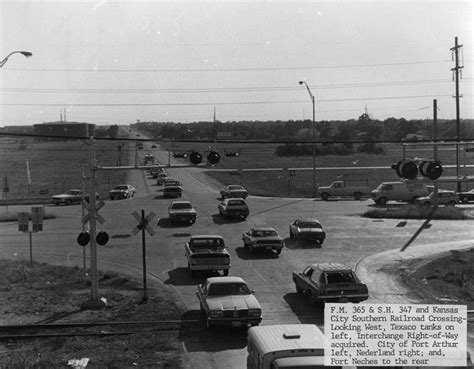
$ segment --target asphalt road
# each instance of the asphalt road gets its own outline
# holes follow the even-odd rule
[[[138,194],[132,199],[106,202],[100,213],[107,221],[97,229],[107,231],[111,237],[108,245],[98,248],[98,269],[115,270],[141,280],[142,260],[141,235],[134,236],[130,233],[137,223],[130,213],[144,209],[146,214],[152,211],[157,214],[152,225],[156,232],[154,236],[147,235],[147,266],[149,286],[163,285],[187,311],[185,318],[199,317],[199,305],[195,294],[196,288],[208,275],[190,278],[186,268],[187,263],[184,253],[184,244],[191,234],[218,234],[224,237],[232,257],[231,275],[242,276],[253,290],[263,309],[263,325],[297,322],[323,324],[323,309],[313,308],[305,298],[297,295],[291,277],[292,270],[302,270],[308,263],[325,262],[341,262],[352,266],[369,286],[370,298],[367,302],[382,303],[416,302],[410,292],[396,285],[396,281],[380,271],[376,266],[386,262],[384,255],[393,259],[403,255],[398,251],[410,238],[423,222],[409,219],[404,227],[400,227],[400,220],[377,220],[360,217],[373,201],[323,201],[319,200],[249,197],[250,216],[244,221],[232,221],[221,219],[216,208],[219,201],[218,187],[207,179],[198,168],[168,169],[169,176],[183,182],[183,199],[191,200],[198,212],[197,222],[191,226],[172,226],[167,219],[167,207],[172,200],[162,198],[161,188],[144,172],[137,170],[130,171],[129,182],[138,188]],[[181,335],[183,348],[189,356],[191,368],[246,368],[246,337],[243,331],[221,330],[207,332],[204,328],[197,327]],[[46,211],[55,211],[57,218],[45,222],[44,231],[33,235],[33,260],[68,265],[82,265],[83,250],[75,241],[81,229],[81,206],[75,206],[47,207]],[[414,243],[408,248],[402,257],[414,257],[429,251],[468,247],[473,235],[472,221],[432,221],[432,227],[423,231]],[[279,257],[268,254],[251,255],[244,247],[240,235],[254,225],[266,225],[274,227],[286,241],[286,247]],[[326,231],[328,237],[321,248],[288,239],[289,223],[299,216],[319,218]],[[29,258],[28,235],[18,232],[16,223],[1,223],[0,228],[0,256],[5,258]],[[10,207],[9,212],[29,211],[29,207]],[[168,163],[168,156],[163,153],[160,162]],[[139,152],[142,157],[151,143],[145,143],[145,150]]]

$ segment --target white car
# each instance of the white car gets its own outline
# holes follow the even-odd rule
[[[137,190],[131,185],[127,184],[123,184],[121,185],[117,185],[114,189],[109,192],[110,199],[112,200],[117,199],[121,199],[132,198]]]

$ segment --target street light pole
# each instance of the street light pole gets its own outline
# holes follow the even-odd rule
[[[28,58],[32,56],[32,53],[27,51],[13,51],[4,58],[0,63],[0,68],[4,66],[4,65],[7,61],[10,56],[16,53],[19,53],[23,55]]]
[[[314,199],[316,196],[316,160],[315,139],[315,97],[312,93],[309,87],[305,81],[299,81],[299,84],[302,85],[304,84],[306,87],[310,96],[310,98],[312,102],[313,111],[312,124],[312,147],[313,167],[313,178],[312,195]]]

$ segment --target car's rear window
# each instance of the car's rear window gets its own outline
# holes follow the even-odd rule
[[[348,271],[347,272],[343,271],[339,272],[326,272],[325,274],[326,280],[328,284],[349,283],[355,283],[356,281],[352,272]]]
[[[235,201],[230,201],[229,200],[228,205],[236,206],[234,205],[241,206],[239,205],[244,205],[246,204],[242,201],[234,200]]]
[[[215,238],[217,239],[192,239],[189,244],[192,248],[199,249],[211,249],[220,248],[224,247],[224,243],[222,239]]]
[[[313,222],[303,222],[299,224],[300,229],[301,228],[322,228],[322,227],[319,223]]]
[[[189,203],[177,203],[172,205],[172,209],[191,209],[192,207],[193,206]]]

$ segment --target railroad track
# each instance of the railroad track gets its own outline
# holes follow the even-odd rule
[[[202,320],[197,317],[194,319],[189,319],[146,321],[114,321],[83,323],[59,323],[37,324],[10,325],[0,326],[0,341],[27,339],[63,337],[86,336],[111,336],[137,334],[148,332],[171,331],[182,331],[192,335],[202,330]],[[467,319],[468,323],[474,323],[474,310],[467,310]],[[273,314],[281,315],[282,311],[275,311],[267,315],[269,321],[273,320],[271,316]],[[314,315],[304,317],[300,316],[299,319],[306,318],[309,320],[315,319]]]
[[[0,341],[20,339],[48,338],[59,337],[90,336],[103,336],[126,335],[148,332],[161,331],[174,331],[199,327],[202,322],[198,319],[192,319],[190,320],[130,321],[119,321],[86,323],[62,323],[34,324],[14,325],[0,326]]]

